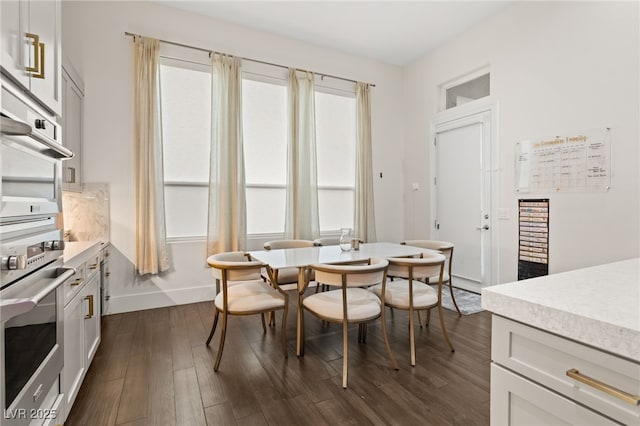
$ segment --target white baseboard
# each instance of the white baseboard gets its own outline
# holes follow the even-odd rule
[[[109,301],[109,310],[104,314],[115,314],[178,305],[207,301],[212,301],[215,296],[215,287],[211,285],[195,287],[150,292],[126,295],[112,296]]]

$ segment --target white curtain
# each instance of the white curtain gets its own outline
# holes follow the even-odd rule
[[[162,144],[159,79],[159,40],[136,36],[134,40],[135,57],[134,62],[134,93],[135,102],[134,106],[136,169],[136,268],[139,274],[155,274],[170,269],[166,243],[166,231],[164,201]]]
[[[355,195],[355,219],[354,223],[355,235],[366,242],[376,242],[376,236],[374,205],[373,178],[371,134],[370,85],[358,81],[356,90],[357,116],[356,139],[356,172]]]
[[[247,237],[246,220],[245,173],[244,167],[242,121],[242,98],[241,59],[232,56],[215,54],[212,63],[212,131],[210,167],[207,255],[223,252],[245,250]]]
[[[289,69],[288,94],[288,138],[287,161],[287,176],[285,222],[285,239],[314,239],[319,237],[320,231],[318,207],[317,169],[316,154],[314,74],[310,72],[301,72],[294,69]]]

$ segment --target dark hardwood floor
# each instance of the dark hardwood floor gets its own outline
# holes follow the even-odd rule
[[[357,343],[357,326],[351,327],[349,353],[349,386],[345,391],[341,386],[342,350],[341,326],[324,324],[310,315],[305,316],[307,338],[305,356],[299,359],[295,354],[295,298],[292,292],[287,330],[289,358],[283,358],[279,334],[281,313],[277,313],[277,328],[270,327],[263,335],[259,315],[230,318],[223,358],[218,373],[212,371],[220,335],[218,329],[210,347],[205,346],[212,319],[212,302],[207,302],[107,316],[103,317],[101,344],[65,425],[337,425],[349,424],[434,425],[489,425],[489,382],[491,317],[488,312],[459,317],[454,312],[445,310],[445,321],[456,353],[448,352],[435,310],[428,328],[416,329],[417,359],[415,368],[409,365],[408,314],[404,311],[387,312],[388,330],[392,348],[400,366],[400,371],[393,370],[384,347],[379,323],[370,323],[366,344]]]

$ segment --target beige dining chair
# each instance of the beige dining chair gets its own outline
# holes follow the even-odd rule
[[[331,236],[327,237],[324,237],[318,238],[314,240],[314,244],[317,246],[339,245],[340,241],[340,237],[338,236]]]
[[[432,253],[422,253],[419,258],[412,257],[398,258],[388,258],[389,264],[388,273],[400,279],[396,279],[387,283],[386,288],[381,285],[372,286],[369,290],[381,298],[384,296],[384,302],[388,307],[409,311],[410,359],[411,366],[415,366],[415,337],[414,312],[423,309],[429,310],[437,307],[439,313],[442,330],[445,340],[452,352],[454,351],[445,326],[441,301],[445,258],[442,254]],[[439,277],[437,291],[427,284],[420,281],[420,279],[435,276]]]
[[[390,347],[386,331],[386,324],[384,316],[384,300],[365,289],[369,286],[378,284],[385,290],[388,261],[384,259],[372,258],[359,264],[339,265],[317,264],[310,266],[307,275],[313,271],[319,281],[337,289],[313,294],[305,297],[299,296],[299,321],[301,325],[298,331],[302,343],[300,355],[304,356],[304,310],[325,321],[342,324],[343,344],[343,388],[347,388],[348,370],[348,328],[350,324],[359,324],[359,340],[365,330],[364,326],[367,322],[380,318],[382,333],[388,354],[395,369],[399,369]]]
[[[273,279],[281,289],[288,290],[297,289],[298,277],[298,268],[284,268],[282,269],[272,271],[273,275]],[[265,250],[298,248],[311,247],[315,245],[313,240],[289,239],[282,240],[275,240],[266,242],[263,246]]]
[[[217,293],[214,302],[214,315],[213,324],[206,345],[210,343],[216,330],[219,315],[222,314],[221,332],[219,346],[214,367],[214,371],[218,370],[224,347],[227,328],[228,315],[244,315],[261,314],[263,332],[267,333],[264,314],[273,312],[277,310],[283,310],[282,319],[282,347],[285,357],[287,357],[286,338],[286,320],[288,309],[288,296],[285,292],[273,287],[261,278],[262,269],[269,266],[257,261],[252,261],[245,252],[229,252],[212,255],[206,261],[212,269],[217,285],[222,284],[221,291]]]
[[[433,240],[404,240],[401,244],[433,250],[440,251],[446,258],[445,268],[443,276],[443,283],[448,285],[452,301],[457,311],[459,316],[461,316],[461,312],[457,304],[454,294],[452,283],[452,267],[454,244],[449,242]],[[438,276],[426,277],[427,283],[436,283],[438,280]],[[422,325],[421,319],[419,324]]]

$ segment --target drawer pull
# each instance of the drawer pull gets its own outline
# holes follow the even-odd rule
[[[91,264],[90,266],[89,264],[89,269],[94,270],[98,268],[98,264]]]
[[[88,295],[84,298],[89,302],[88,309],[89,307],[89,311],[88,313],[85,317],[85,319],[89,319],[93,317],[94,315],[94,302],[93,295]]]
[[[631,394],[618,389],[612,386],[598,380],[582,374],[576,369],[570,369],[566,371],[566,375],[571,378],[617,398],[623,400],[623,401],[635,406],[640,405],[640,396]]]
[[[70,283],[70,286],[76,286],[80,285],[83,281],[84,280],[79,278],[74,281]]]

